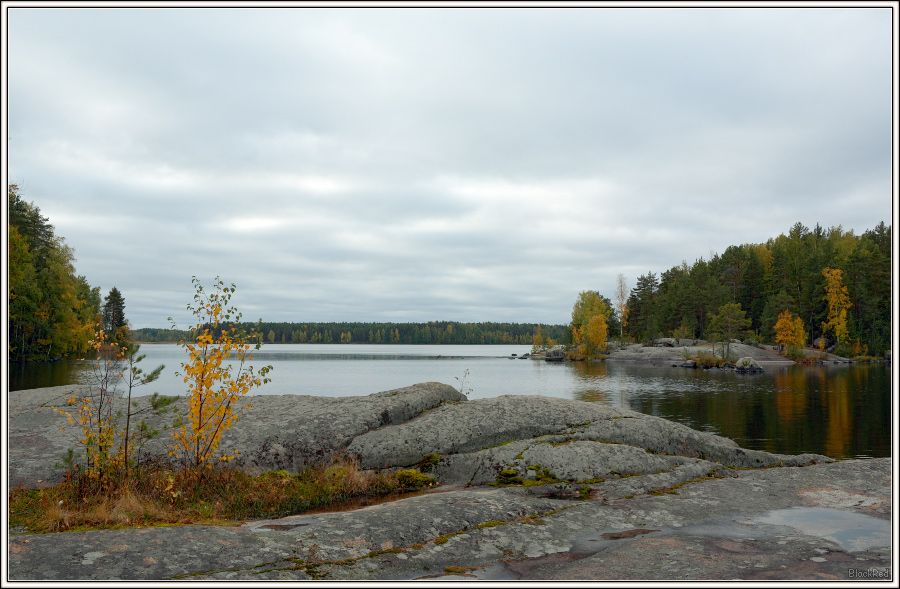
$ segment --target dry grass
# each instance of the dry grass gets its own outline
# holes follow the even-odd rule
[[[178,515],[151,497],[142,496],[130,488],[125,488],[92,498],[73,496],[69,482],[57,487],[33,491],[15,490],[10,492],[10,523],[35,531],[57,532],[75,529],[128,527],[150,523],[173,523],[179,520]]]
[[[83,475],[75,474],[56,487],[30,490],[18,489],[10,491],[10,525],[22,527],[34,532],[57,532],[66,530],[188,524],[226,524],[253,518],[286,516],[316,509],[342,506],[359,497],[381,497],[430,485],[433,479],[401,477],[392,474],[361,470],[356,462],[343,457],[295,475],[282,471],[272,471],[255,478],[238,469],[220,468],[205,472],[199,477],[189,472],[169,470],[160,465],[134,471],[127,481],[100,493]]]

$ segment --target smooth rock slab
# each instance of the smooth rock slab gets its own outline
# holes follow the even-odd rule
[[[359,397],[323,397],[292,395],[259,395],[240,399],[235,413],[241,417],[222,435],[220,452],[229,453],[238,450],[238,457],[232,464],[255,474],[270,470],[285,469],[294,473],[312,463],[327,460],[344,449],[357,435],[391,424],[404,422],[445,402],[463,402],[467,398],[451,386],[439,383],[422,383],[408,387]],[[77,417],[77,407],[68,406],[67,400],[74,395],[84,395],[86,387],[72,385],[9,392],[8,447],[9,485],[31,487],[62,481],[64,470],[58,465],[69,448],[79,451],[80,426],[59,415],[58,410],[67,410]],[[168,429],[177,417],[188,415],[187,398],[182,398],[162,412],[147,411],[137,416],[162,433],[144,445],[144,454],[167,458],[171,437]],[[138,397],[140,407],[148,407],[149,397]],[[125,409],[125,400],[116,399],[117,409]]]
[[[464,578],[486,580],[754,580],[871,580],[892,581],[893,533],[886,533],[883,523],[891,521],[891,459],[843,461],[806,467],[741,470],[736,477],[700,480],[680,487],[677,494],[642,495],[607,501],[576,501],[524,496],[512,488],[477,488],[435,492],[349,512],[309,515],[253,522],[234,528],[196,526],[33,535],[10,534],[8,548],[8,581],[45,580],[359,580],[416,580]],[[859,551],[830,538],[834,534],[794,526],[781,515],[783,509],[829,509],[838,515],[872,520],[876,535]]]
[[[485,580],[554,579],[872,579],[871,574],[891,574],[890,552],[879,545],[883,526],[874,525],[861,550],[842,545],[836,532],[818,536],[812,528],[797,529],[781,510],[798,507],[836,510],[845,515],[890,520],[890,459],[832,462],[819,455],[786,456],[741,449],[733,441],[659,418],[597,404],[541,397],[502,397],[469,401],[449,385],[427,383],[363,397],[343,398],[260,396],[244,399],[253,405],[223,438],[222,449],[240,448],[239,465],[253,472],[278,468],[296,469],[342,452],[357,456],[364,467],[409,467],[420,463],[425,454],[440,454],[431,474],[449,485],[434,492],[350,512],[308,515],[250,523],[236,529],[194,526],[36,535],[10,534],[8,549],[9,580],[193,579],[248,580],[476,578]],[[55,412],[74,391],[68,386],[9,394],[9,480],[52,480],[52,459],[77,443],[78,427],[68,426]],[[502,470],[512,469],[524,478],[537,476],[536,465],[560,480],[537,486],[488,487]],[[148,444],[150,451],[165,452],[166,434]],[[163,425],[173,414],[147,414],[151,424]]]
[[[433,471],[441,483],[481,484],[494,481],[501,471],[512,468],[521,476],[527,475],[527,466],[539,464],[561,479],[580,480],[634,474],[645,474],[669,469],[690,459],[715,462],[728,467],[797,466],[831,460],[824,456],[813,454],[792,456],[742,449],[732,440],[706,432],[701,432],[668,420],[614,407],[579,401],[536,396],[506,396],[443,405],[410,421],[373,430],[356,437],[347,447],[347,453],[358,458],[362,468],[407,467],[419,464],[427,453],[437,453],[443,456]],[[609,448],[623,443],[630,448]]]
[[[690,462],[716,462],[711,467],[799,466],[829,460],[819,455],[786,456],[739,448],[732,440],[657,417],[595,403],[537,396],[504,396],[470,401],[451,386],[439,383],[425,383],[366,396],[336,398],[288,395],[244,397],[238,404],[239,420],[222,435],[220,453],[238,452],[232,464],[254,474],[281,469],[294,472],[342,453],[358,458],[362,468],[407,468],[420,464],[425,455],[435,453],[442,457],[432,472],[442,484],[482,484],[494,482],[501,471],[513,468],[523,477],[529,474],[528,466],[539,464],[557,478],[573,482],[611,476],[657,473]],[[69,447],[78,450],[80,429],[58,414],[59,409],[69,409],[65,401],[80,390],[77,386],[10,392],[9,445],[9,472],[11,484],[28,486],[61,481],[64,469],[56,467]],[[171,439],[165,427],[187,412],[187,400],[182,398],[164,412],[149,411],[139,417],[163,433],[145,444],[142,453],[167,459]],[[137,402],[147,404],[146,396]]]

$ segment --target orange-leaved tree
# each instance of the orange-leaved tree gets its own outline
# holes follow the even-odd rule
[[[584,337],[586,346],[589,352],[589,357],[594,357],[603,352],[607,351],[607,339],[608,333],[607,314],[600,313],[591,317],[584,329]]]
[[[822,325],[823,331],[831,331],[840,345],[846,345],[849,341],[849,332],[847,324],[847,311],[852,307],[847,287],[842,284],[842,273],[840,269],[824,268],[823,273],[826,280],[826,291],[825,298],[828,310],[828,321]]]
[[[576,355],[588,360],[599,357],[607,348],[608,325],[607,320],[611,313],[610,305],[595,291],[582,291],[573,307],[571,327]]]
[[[234,459],[236,452],[215,456],[222,435],[237,419],[236,411],[239,400],[253,388],[261,386],[271,380],[265,377],[273,367],[265,366],[256,371],[248,362],[252,359],[251,342],[255,342],[254,349],[259,349],[261,339],[256,331],[249,334],[239,325],[241,314],[229,305],[235,286],[228,287],[216,276],[213,289],[208,293],[194,276],[192,281],[195,287],[194,303],[186,305],[197,321],[193,328],[193,341],[179,342],[189,355],[188,361],[181,364],[182,372],[178,373],[188,385],[189,421],[173,432],[174,443],[170,448],[170,454],[180,460],[194,475],[201,475],[203,469],[212,467],[214,458],[223,461]]]
[[[786,308],[779,316],[775,326],[776,338],[776,343],[786,348],[787,353],[789,357],[796,357],[800,356],[807,337],[802,320],[799,316],[794,317]]]
[[[545,345],[541,330],[541,325],[539,324],[535,333],[533,337],[533,344],[531,352],[533,354],[537,354],[545,350]]]

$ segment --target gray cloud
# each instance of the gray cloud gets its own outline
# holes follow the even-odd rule
[[[129,317],[136,326],[167,326],[168,315],[186,325],[191,276],[236,283],[244,317],[271,320],[485,320],[565,323],[578,292],[590,288],[611,296],[620,271],[631,280],[745,242],[760,242],[786,231],[797,221],[862,231],[892,217],[891,9],[547,9],[14,9],[8,10],[8,172],[76,250],[77,270],[105,292],[114,285],[124,293]]]

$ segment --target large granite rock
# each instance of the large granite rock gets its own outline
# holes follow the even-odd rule
[[[447,384],[425,383],[366,396],[337,398],[287,395],[249,397],[242,400],[241,418],[221,437],[221,452],[239,451],[233,464],[255,474],[279,468],[294,472],[344,452],[358,459],[363,468],[409,468],[422,463],[426,455],[438,454],[432,473],[443,484],[483,484],[496,482],[505,470],[507,476],[555,481],[554,485],[542,485],[542,492],[565,493],[582,484],[601,485],[638,475],[669,481],[686,480],[725,468],[783,465],[799,466],[829,460],[819,455],[786,456],[739,448],[734,441],[657,417],[595,403],[536,396],[504,396],[471,401]],[[77,450],[79,429],[57,413],[77,390],[69,386],[10,393],[9,474],[12,485],[32,486],[60,481],[64,471],[57,465],[70,447]],[[180,399],[166,412],[147,411],[142,417],[162,434],[146,443],[141,451],[152,456],[167,457],[170,439],[165,426],[187,411],[186,399]],[[633,488],[638,478],[615,488]]]
[[[534,396],[502,396],[456,404],[445,404],[411,421],[374,430],[359,436],[347,447],[347,452],[358,458],[364,468],[416,466],[430,452],[442,456],[433,467],[433,475],[444,484],[483,484],[497,482],[504,471],[516,471],[503,476],[558,481],[531,488],[535,492],[558,494],[572,493],[587,486],[596,490],[638,488],[653,478],[674,485],[721,469],[748,468],[781,465],[801,466],[830,460],[824,456],[811,454],[791,456],[741,449],[734,441],[709,433],[701,432],[668,420],[614,407],[580,401]],[[620,482],[636,475],[647,475],[648,479]]]
[[[222,437],[220,448],[224,453],[239,449],[238,458],[232,463],[255,474],[270,470],[284,469],[295,472],[314,462],[328,459],[344,449],[357,435],[392,424],[405,422],[445,402],[464,402],[467,398],[451,386],[439,383],[423,383],[408,387],[359,397],[324,397],[293,395],[261,395],[240,399],[236,413],[241,417]],[[9,480],[11,485],[35,486],[62,481],[63,469],[58,467],[69,448],[79,451],[80,427],[59,415],[59,410],[75,411],[66,400],[85,392],[83,387],[72,385],[12,392],[9,394],[8,447]],[[168,430],[177,418],[189,414],[185,397],[160,411],[152,411],[147,397],[139,397],[135,400],[144,411],[137,417],[162,433],[145,444],[142,451],[147,455],[167,457],[171,437]],[[117,409],[124,409],[124,400],[117,399]]]

